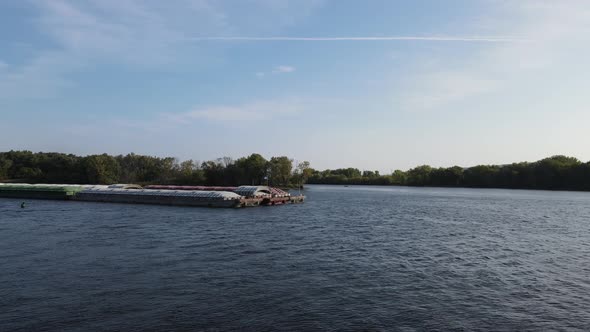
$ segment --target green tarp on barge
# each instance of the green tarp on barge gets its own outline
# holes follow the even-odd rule
[[[0,187],[0,197],[11,198],[49,199],[60,200],[67,200],[73,197],[76,193],[81,191],[83,188],[79,186],[66,186],[44,185],[31,185],[21,184],[17,185],[3,184]]]

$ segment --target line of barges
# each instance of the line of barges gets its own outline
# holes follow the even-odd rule
[[[93,185],[45,184],[0,183],[0,197],[31,199],[45,199],[136,204],[149,204],[202,207],[229,207],[234,208],[267,205],[279,205],[295,203],[302,203],[306,198],[302,195],[293,195],[281,189],[267,186],[212,187],[200,186],[177,186],[155,185],[143,187],[131,184]]]

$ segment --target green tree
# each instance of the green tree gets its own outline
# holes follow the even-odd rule
[[[208,161],[202,163],[201,168],[203,171],[205,179],[205,183],[208,185],[225,185],[225,175],[224,168],[222,164],[216,161]]]
[[[236,166],[243,169],[243,179],[242,184],[260,185],[266,182],[265,179],[267,175],[268,169],[268,161],[263,157],[259,154],[255,153],[247,157],[238,159],[236,162]]]
[[[378,177],[380,176],[379,171],[375,171],[365,170],[364,172],[363,170],[362,177],[365,178],[373,178]]]
[[[422,165],[409,170],[407,174],[406,184],[413,186],[425,186],[430,185],[430,177],[432,170],[431,166],[426,165]]]
[[[464,180],[463,185],[470,187],[481,187],[483,188],[494,187],[494,184],[497,180],[500,173],[500,166],[479,165],[474,167],[469,168],[464,171]]]
[[[12,160],[9,159],[4,156],[0,156],[0,180],[3,180],[8,179],[9,175],[8,174],[9,170],[11,167],[13,163]]]
[[[279,157],[271,157],[269,164],[269,169],[270,183],[273,185],[288,185],[291,177],[292,170],[293,160],[285,156]]]
[[[391,176],[392,184],[399,185],[405,185],[407,176],[406,173],[400,170],[395,170],[392,174]]]
[[[310,164],[307,160],[297,164],[294,170],[292,175],[291,180],[292,183],[298,185],[296,186],[301,186],[307,182],[307,181],[316,171],[311,168],[310,169]]]
[[[89,183],[98,184],[111,184],[119,182],[119,164],[115,158],[106,154],[100,155],[93,155],[86,157],[85,162],[85,168],[87,177]]]
[[[463,169],[457,166],[453,166],[455,167],[433,169],[430,175],[430,184],[434,186],[460,186],[463,176]]]
[[[203,170],[199,168],[198,162],[191,160],[186,160],[179,164],[177,173],[173,182],[178,184],[189,185],[200,185],[205,183],[205,179]]]

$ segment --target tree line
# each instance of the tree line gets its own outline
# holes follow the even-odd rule
[[[361,171],[355,168],[348,168],[320,171],[312,170],[307,183],[314,184],[374,185],[432,186],[439,187],[467,187],[490,188],[527,189],[567,190],[577,190],[590,191],[590,162],[583,163],[576,158],[558,155],[547,158],[534,162],[523,162],[506,165],[482,165],[466,168],[455,166],[447,168],[436,168],[426,165],[418,166],[407,171],[397,170],[390,174],[381,175],[378,171]]]
[[[309,175],[309,162],[304,162],[294,165],[293,160],[285,156],[273,157],[269,160],[256,153],[236,160],[226,157],[200,163],[193,160],[180,161],[172,157],[157,157],[133,154],[112,156],[107,154],[80,156],[71,154],[22,151],[0,152],[0,181],[4,180],[41,183],[109,184],[116,183],[198,185],[233,186],[248,184],[252,185],[267,184],[278,186],[291,186],[303,184]]]
[[[181,161],[171,157],[157,157],[133,154],[112,156],[107,154],[80,156],[71,154],[22,151],[0,152],[0,181],[16,181],[46,183],[108,184],[117,183],[200,185],[228,186],[268,184],[276,186],[298,186],[303,184],[380,185],[499,188],[524,189],[574,190],[590,191],[590,162],[585,163],[573,157],[561,156],[554,156],[534,162],[523,162],[506,165],[482,165],[466,168],[455,166],[447,168],[436,168],[426,165],[419,166],[406,171],[397,170],[389,174],[381,174],[377,171],[362,171],[356,168],[345,168],[321,171],[310,168],[309,162],[294,164],[292,159],[285,156],[273,157],[268,160],[256,153],[235,160],[229,157],[225,157],[203,162],[191,160]]]

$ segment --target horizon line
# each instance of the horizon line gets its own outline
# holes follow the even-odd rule
[[[268,37],[246,36],[230,36],[226,37],[220,36],[215,36],[211,37],[190,37],[186,40],[197,41],[447,41],[470,42],[525,42],[531,40],[524,38],[513,37],[507,36],[371,36],[349,37],[290,37],[282,36]]]

